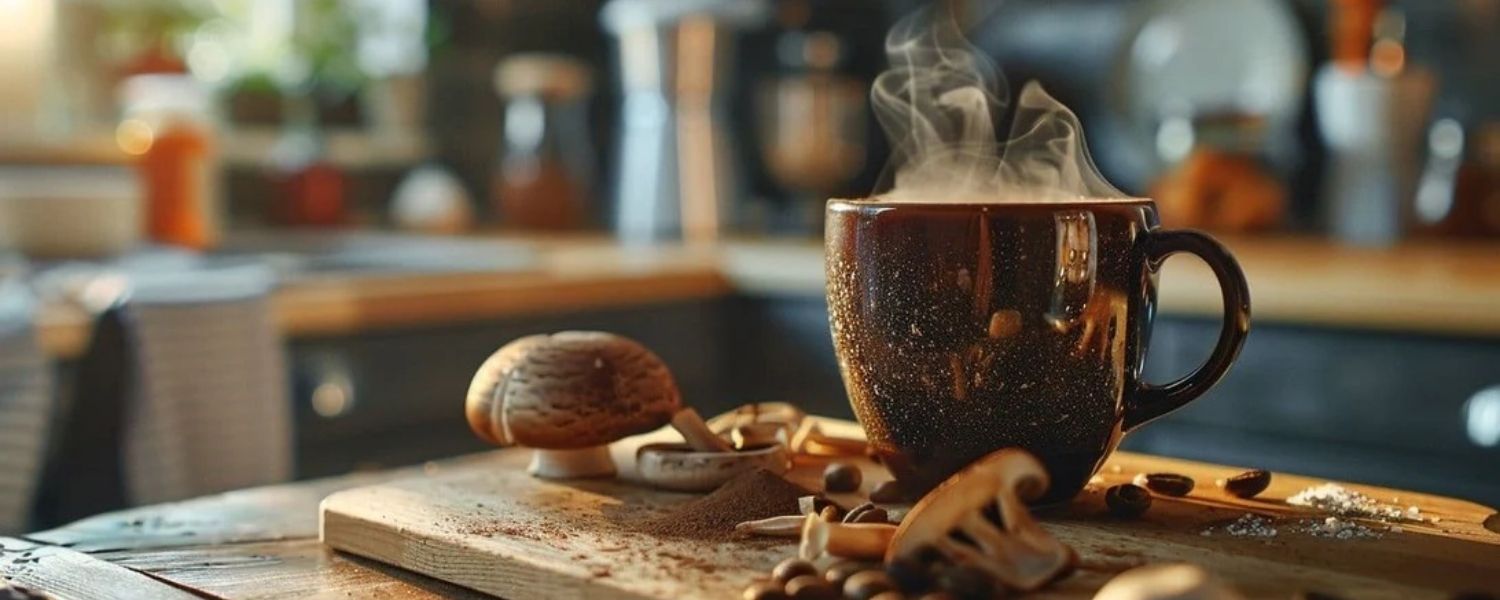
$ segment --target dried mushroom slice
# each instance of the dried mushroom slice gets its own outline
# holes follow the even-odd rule
[[[1068,571],[1076,562],[1076,553],[1044,530],[1031,516],[1025,502],[1041,497],[1051,482],[1043,466],[1030,454],[1018,449],[1003,449],[982,458],[951,477],[920,500],[904,518],[885,556],[888,563],[901,558],[920,558],[930,550],[957,564],[979,568],[1010,589],[1029,591],[1040,588]]]

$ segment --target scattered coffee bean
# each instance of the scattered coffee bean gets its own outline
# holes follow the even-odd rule
[[[987,600],[993,597],[995,590],[994,583],[988,574],[979,568],[968,566],[956,566],[945,570],[939,575],[938,582],[940,587],[958,600]]]
[[[842,589],[844,596],[852,600],[870,600],[881,593],[894,590],[896,586],[883,571],[871,569],[853,574],[846,580]]]
[[[1293,596],[1293,600],[1343,600],[1343,598],[1335,595],[1315,591],[1305,590],[1297,592]]]
[[[871,503],[866,502],[850,510],[844,517],[842,521],[845,523],[888,523],[888,514],[885,509],[878,507]]]
[[[1143,473],[1137,475],[1133,481],[1134,485],[1145,487],[1151,491],[1162,495],[1179,497],[1188,495],[1193,489],[1196,483],[1189,477],[1173,473],[1155,473],[1147,474]]]
[[[798,498],[799,513],[803,515],[821,513],[825,507],[835,506],[830,500],[820,495],[807,495]]]
[[[889,480],[879,483],[871,492],[869,498],[871,501],[879,503],[898,503],[905,500],[905,496],[898,483],[894,480]]]
[[[862,481],[862,473],[858,467],[848,463],[838,462],[828,464],[823,474],[825,492],[850,492],[857,491]]]
[[[825,581],[837,589],[841,590],[848,578],[856,573],[871,569],[871,566],[867,564],[851,561],[842,561],[833,564],[826,569],[823,574]]]
[[[799,558],[789,558],[782,561],[775,566],[771,573],[773,580],[779,583],[784,584],[797,577],[805,575],[818,575],[818,568],[810,562]]]
[[[793,600],[837,600],[840,594],[819,575],[800,575],[787,582],[785,589],[786,594]]]
[[[1117,517],[1126,518],[1135,518],[1145,513],[1152,503],[1152,497],[1147,490],[1137,485],[1129,484],[1122,484],[1108,488],[1105,493],[1105,502],[1111,513]]]
[[[759,581],[745,588],[742,594],[742,600],[790,600],[783,587],[775,582],[763,581]]]
[[[849,510],[843,517],[843,522],[848,523],[852,523],[864,513],[876,507],[875,505],[869,502],[865,502]]]
[[[900,589],[906,592],[918,592],[926,589],[932,585],[933,576],[929,565],[914,558],[906,557],[899,557],[885,564],[885,571],[894,584]]]
[[[1221,486],[1227,493],[1240,498],[1252,498],[1267,489],[1271,481],[1271,472],[1261,469],[1257,469],[1244,472],[1224,480]]]

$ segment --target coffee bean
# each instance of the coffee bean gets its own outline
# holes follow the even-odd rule
[[[1188,495],[1193,489],[1196,483],[1189,477],[1173,473],[1155,473],[1147,474],[1143,473],[1137,475],[1132,482],[1136,485],[1144,487],[1155,493],[1168,496],[1180,497]]]
[[[945,570],[939,575],[938,582],[939,586],[958,600],[986,600],[993,597],[995,590],[994,582],[986,572],[975,567],[967,566],[956,566]]]
[[[818,569],[809,561],[794,557],[783,560],[774,567],[771,573],[773,580],[779,583],[784,584],[797,577],[805,575],[818,575]]]
[[[842,521],[846,523],[852,523],[864,513],[876,507],[871,502],[865,502],[849,510],[844,516]]]
[[[830,500],[820,495],[809,495],[799,497],[798,502],[799,510],[800,514],[820,514],[826,507],[835,506]]]
[[[901,502],[906,498],[900,486],[895,480],[888,480],[880,483],[871,491],[869,498],[871,501],[879,503],[897,503]]]
[[[825,570],[823,575],[825,580],[836,589],[842,589],[847,579],[851,576],[862,571],[868,570],[872,567],[867,564],[851,561],[842,561],[833,564]]]
[[[1305,590],[1297,592],[1293,595],[1293,600],[1343,600],[1343,597],[1316,591]]]
[[[825,492],[850,492],[857,491],[862,481],[862,473],[859,468],[848,463],[836,462],[828,464],[823,474]]]
[[[783,587],[777,583],[765,581],[761,581],[752,584],[744,589],[741,596],[742,600],[790,600]]]
[[[852,509],[846,514],[842,520],[845,523],[888,523],[888,514],[885,509],[877,507],[873,503],[866,502]]]
[[[844,596],[852,600],[870,600],[881,593],[895,590],[895,585],[883,571],[877,570],[867,570],[853,574],[846,580],[842,589]]]
[[[1111,513],[1117,517],[1126,518],[1136,518],[1143,514],[1152,504],[1152,497],[1146,489],[1132,484],[1123,484],[1110,487],[1105,494],[1105,501]]]
[[[933,577],[928,565],[913,558],[905,557],[899,557],[886,564],[885,569],[886,573],[897,587],[907,592],[916,592],[924,590],[931,586]]]
[[[819,575],[802,575],[789,580],[785,587],[786,594],[794,600],[837,600],[840,594]]]
[[[1247,471],[1221,481],[1223,487],[1227,493],[1240,498],[1251,498],[1266,490],[1271,482],[1271,472],[1261,469]]]

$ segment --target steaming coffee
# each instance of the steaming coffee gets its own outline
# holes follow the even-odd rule
[[[922,493],[976,458],[1002,447],[1020,446],[1036,454],[1048,468],[1053,482],[1043,502],[1065,501],[1079,491],[1126,432],[1191,401],[1220,380],[1237,354],[1248,330],[1249,302],[1245,281],[1234,259],[1218,244],[1200,232],[1159,230],[1154,205],[1148,200],[985,203],[894,202],[831,200],[826,219],[827,289],[833,337],[843,378],[855,412],[875,450],[909,493]],[[1212,267],[1222,286],[1226,318],[1218,345],[1206,363],[1186,378],[1159,388],[1139,380],[1156,300],[1156,271],[1165,257],[1179,251],[1198,255]]]

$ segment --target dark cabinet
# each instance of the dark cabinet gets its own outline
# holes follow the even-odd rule
[[[298,340],[292,344],[297,409],[300,477],[342,473],[359,467],[405,464],[484,448],[466,428],[459,408],[474,368],[499,345],[521,335],[567,329],[603,329],[634,337],[660,354],[672,367],[686,400],[707,416],[746,402],[779,400],[798,403],[813,412],[851,418],[835,362],[824,301],[820,297],[789,295],[740,297],[369,334],[354,337]],[[1500,341],[1295,327],[1260,322],[1255,325],[1238,363],[1219,387],[1187,407],[1128,436],[1124,447],[1137,451],[1423,490],[1500,504],[1500,358]],[[1205,358],[1217,334],[1217,322],[1161,316],[1156,324],[1145,373],[1147,380],[1163,383],[1192,369]]]

